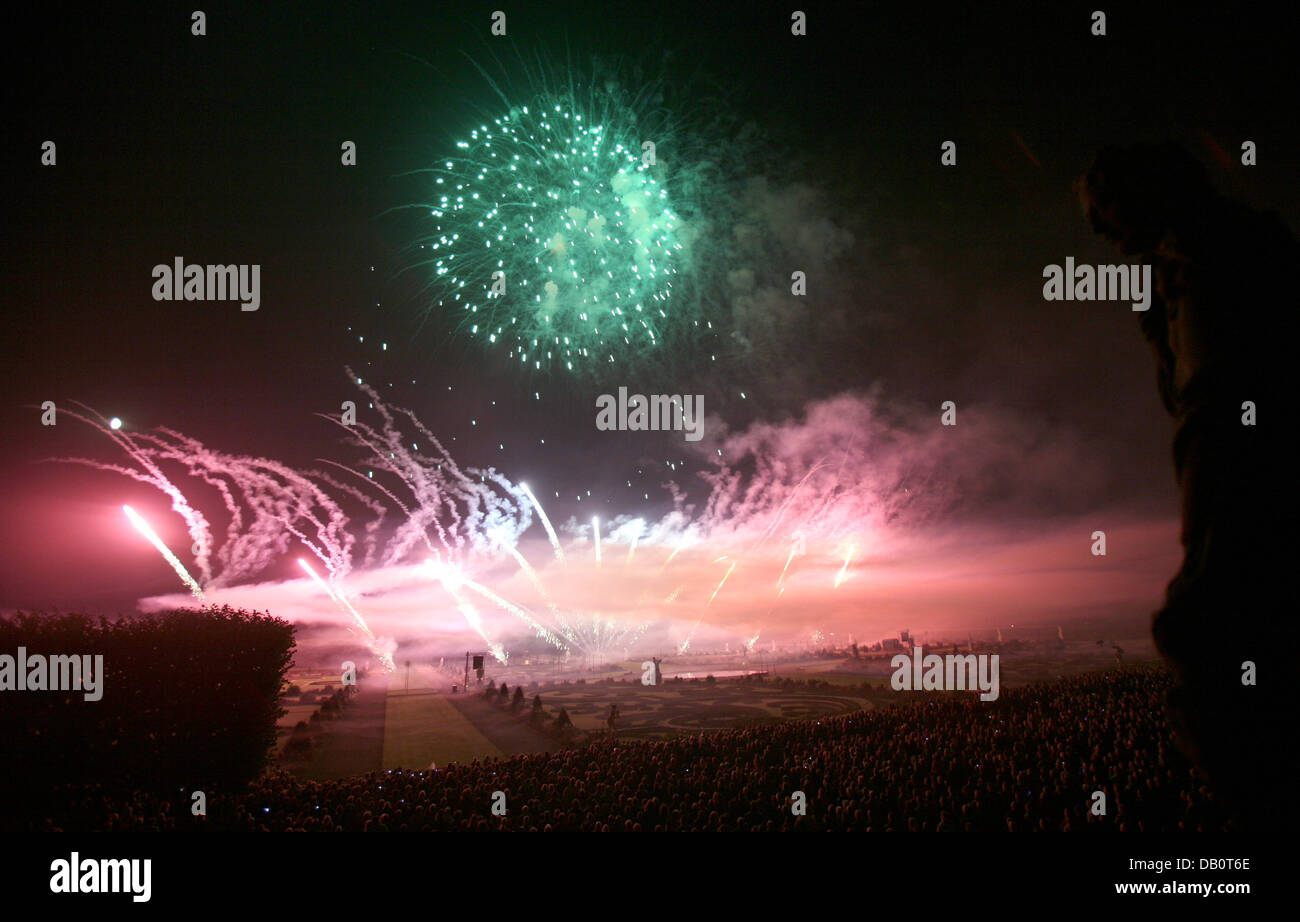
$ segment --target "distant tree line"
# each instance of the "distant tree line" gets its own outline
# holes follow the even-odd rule
[[[335,690],[332,685],[326,685],[318,697],[309,693],[304,694],[298,686],[292,684],[285,693],[285,697],[298,696],[300,703],[307,704],[319,701],[319,707],[312,713],[307,721],[299,720],[290,734],[282,754],[282,759],[287,762],[301,761],[310,758],[315,747],[325,735],[323,724],[326,720],[340,719],[343,715],[343,709],[353,701],[357,692],[357,686],[346,685]]]

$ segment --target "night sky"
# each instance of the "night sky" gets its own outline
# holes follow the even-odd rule
[[[121,463],[110,440],[70,418],[42,428],[37,404],[80,400],[136,431],[167,425],[218,449],[311,468],[319,457],[355,458],[321,414],[360,398],[343,371],[350,366],[392,403],[413,409],[463,465],[495,468],[532,486],[555,522],[666,514],[671,479],[703,510],[707,453],[762,443],[801,459],[839,450],[860,409],[872,408],[862,439],[894,438],[899,455],[926,470],[927,514],[879,540],[880,586],[834,601],[840,624],[880,610],[879,632],[979,609],[966,623],[984,628],[1010,612],[1065,608],[1146,617],[1177,563],[1177,504],[1168,444],[1173,429],[1160,404],[1147,348],[1127,304],[1044,302],[1041,271],[1049,263],[1118,261],[1081,217],[1070,183],[1103,146],[1175,139],[1203,162],[1220,190],[1298,226],[1295,21],[1155,5],[1138,13],[1107,4],[1107,36],[1089,35],[1092,4],[963,5],[806,4],[808,37],[790,36],[790,8],[755,2],[663,5],[532,2],[523,4],[205,4],[207,36],[190,35],[190,6],[30,10],[9,24],[3,266],[4,439],[0,454],[0,606],[131,610],[141,598],[176,592],[175,575],[122,523],[121,502],[144,510],[172,547],[187,547],[183,524],[158,492],[113,474],[43,461],[73,455]],[[722,305],[718,331],[641,368],[608,370],[595,380],[523,369],[429,308],[427,271],[412,266],[420,216],[397,208],[429,198],[427,167],[502,105],[493,87],[525,102],[533,74],[583,81],[597,62],[634,81],[662,80],[666,105],[715,113],[695,123],[692,151],[735,151],[734,137],[752,138],[743,156],[717,165],[737,194],[707,227],[718,239],[763,241],[701,271]],[[644,393],[703,393],[710,423],[699,447],[675,433],[596,432],[593,399],[622,385]],[[260,264],[261,310],[242,313],[234,302],[154,302],[150,269],[179,255],[189,262]],[[741,591],[716,617],[747,636],[762,602]],[[1107,577],[1092,579],[1087,536],[1096,527],[1113,532]],[[957,402],[961,449],[936,449],[941,402]],[[822,625],[808,593],[788,612],[765,616],[795,629]],[[936,532],[953,540],[922,562],[909,549]],[[808,297],[788,299],[789,271],[809,272]],[[298,578],[290,553],[258,578]],[[1244,139],[1258,144],[1259,166],[1238,164]],[[957,167],[939,166],[942,141],[958,143]],[[489,35],[492,10],[507,12],[507,37]],[[57,142],[57,167],[40,166],[42,141]],[[340,166],[342,141],[356,141],[358,166]]]

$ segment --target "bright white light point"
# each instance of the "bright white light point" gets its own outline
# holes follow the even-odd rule
[[[122,425],[120,418],[115,417],[110,420],[109,424],[111,429],[116,430],[120,429]]]

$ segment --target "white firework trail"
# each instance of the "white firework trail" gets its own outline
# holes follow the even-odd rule
[[[708,602],[705,607],[709,607],[717,596],[736,567],[739,561],[733,561],[710,597]]]
[[[537,636],[560,649],[566,649],[564,642],[552,632],[534,618],[531,613],[522,607],[506,599],[479,583],[460,575],[459,580],[460,584],[476,592],[526,623],[532,628]]]
[[[157,549],[174,570],[195,597],[201,600],[204,598],[202,589],[162,540],[141,516],[131,506],[123,504],[122,508],[131,524]]]
[[[631,565],[638,543],[640,535],[640,528],[633,534],[627,555],[624,562],[624,566],[626,567]]]
[[[661,574],[685,546],[685,542],[681,542],[676,545],[668,556],[661,565],[658,572]]]
[[[850,545],[843,565],[833,583],[833,588],[838,589],[842,582],[844,581],[849,564],[855,551],[855,546]]]
[[[685,653],[689,646],[703,618],[705,613],[736,568],[738,561],[733,560],[701,612],[679,649],[679,653]],[[714,561],[716,563],[728,559],[725,555]]]
[[[338,598],[330,587],[321,578],[305,559],[299,558],[297,562],[299,565],[308,575],[328,596],[333,601],[337,604],[341,604]]]
[[[71,401],[84,410],[85,414],[64,408],[59,411],[91,426],[114,441],[127,456],[138,465],[138,469],[81,458],[53,458],[49,461],[80,464],[96,469],[118,473],[140,482],[153,486],[171,499],[173,508],[185,521],[192,542],[201,583],[208,584],[212,577],[210,559],[212,543],[211,530],[206,518],[190,504],[182,492],[161,470],[145,448],[140,447],[132,435],[121,429],[114,429],[109,420],[87,406],[76,401]]]
[[[792,546],[786,562],[782,569],[777,581],[777,585],[778,589],[782,589],[782,585],[785,575],[789,568],[791,562],[795,555],[795,547],[793,544]]]
[[[521,483],[520,486],[531,502],[543,525],[553,548],[556,559],[561,561],[565,559],[558,537],[550,521],[541,505],[526,483]]]
[[[466,578],[453,567],[431,558],[426,561],[426,565],[455,601],[458,609],[470,625],[489,648],[495,658],[503,665],[506,661],[506,655],[502,645],[491,640],[487,635],[477,608],[461,593],[461,586],[467,584]]]
[[[390,673],[395,670],[395,664],[391,654],[375,636],[362,616],[341,593],[336,593],[315,571],[305,559],[299,557],[298,564],[321,589],[346,613],[351,615],[357,628],[363,636],[367,646],[379,659],[385,671]]]
[[[442,555],[454,560],[470,552],[491,552],[504,533],[516,540],[531,522],[526,507],[516,495],[520,488],[492,469],[461,468],[438,439],[411,410],[388,406],[371,387],[354,378],[380,417],[381,423],[376,427],[360,421],[345,425],[340,417],[322,415],[343,428],[355,444],[369,451],[368,465],[397,477],[413,499],[404,505],[406,517],[387,546],[383,565],[394,565],[408,558],[420,544],[438,554],[431,541],[436,540]],[[398,423],[399,416],[411,427],[419,442],[406,435]]]

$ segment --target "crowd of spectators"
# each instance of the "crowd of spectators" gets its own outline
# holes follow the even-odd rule
[[[208,791],[207,816],[193,817],[187,800],[140,795],[118,800],[92,790],[69,791],[61,801],[63,819],[49,819],[46,828],[114,830],[415,831],[490,830],[665,831],[1137,831],[1220,830],[1229,823],[1175,745],[1162,714],[1162,696],[1172,680],[1159,669],[1130,668],[1004,691],[996,702],[980,703],[975,695],[649,743],[608,741],[536,755],[475,761],[435,771],[387,770],[335,781],[301,781],[282,771],[271,772],[233,796]],[[505,816],[493,815],[494,791],[505,793]]]

